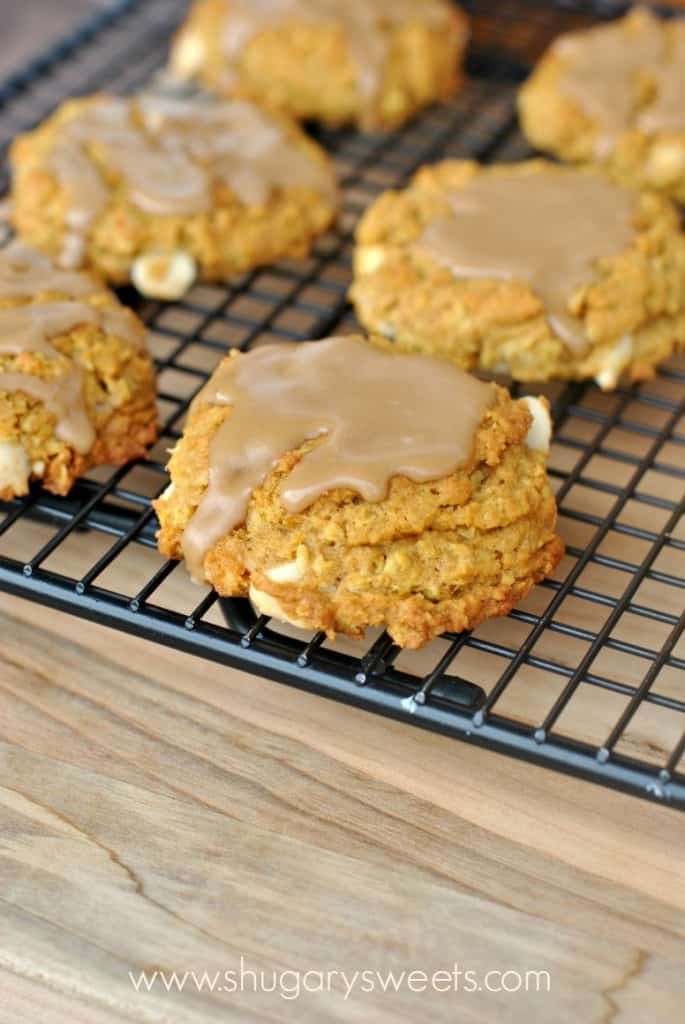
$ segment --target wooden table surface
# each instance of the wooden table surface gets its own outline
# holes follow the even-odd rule
[[[108,631],[2,595],[0,602],[0,764],[0,1018],[1,1022],[187,1022],[293,1020],[318,1022],[523,1021],[641,1024],[681,1020],[685,996],[685,815]],[[359,983],[347,999],[340,977],[329,992],[304,992],[295,1000],[280,992],[319,985],[317,972],[453,971],[453,964],[476,973],[482,992],[368,992]],[[166,991],[161,980],[137,994],[128,971],[237,972],[243,967],[278,983],[276,992],[254,992],[248,973],[241,992]],[[511,971],[504,985],[514,989],[529,971],[548,971],[551,991],[486,992],[484,978],[487,971]]]
[[[0,599],[0,1023],[101,1024],[123,1020],[199,1024],[217,1021],[380,1022],[581,1022],[585,1024],[664,1024],[681,1020],[685,1003],[685,815],[117,634],[3,595]],[[89,6],[86,0],[62,0],[56,4],[3,0],[4,29],[14,26],[16,47],[3,42],[3,70],[34,45],[39,26],[45,36]],[[444,971],[433,982],[406,973]],[[179,992],[170,977],[152,973],[178,971]]]

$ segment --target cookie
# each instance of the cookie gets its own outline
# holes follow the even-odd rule
[[[338,197],[333,168],[324,151],[287,119],[267,114],[247,101],[213,102],[206,98],[147,94],[131,99],[102,95],[68,101],[38,129],[18,138],[11,147],[13,225],[27,241],[47,252],[61,268],[91,268],[116,285],[132,281],[145,296],[164,299],[179,298],[197,278],[216,281],[286,257],[304,257],[313,238],[326,229],[336,217]]]
[[[449,97],[458,87],[468,28],[465,16],[449,0],[345,0],[198,0],[176,38],[171,55],[171,71],[180,78],[193,80],[225,95],[250,97],[299,119],[315,119],[333,127],[350,122],[369,130],[396,127],[426,105]]]
[[[396,644],[416,649],[443,631],[471,629],[485,618],[505,614],[559,563],[564,546],[555,532],[556,506],[545,474],[551,424],[545,399],[512,400],[505,389],[480,382],[439,359],[398,355],[379,339],[373,344],[355,336],[294,345],[274,345],[228,356],[193,403],[183,437],[176,446],[169,465],[171,484],[155,504],[160,523],[158,546],[166,557],[185,560],[195,581],[210,584],[222,595],[249,596],[259,612],[304,628],[361,637],[366,627],[385,625]]]
[[[604,390],[614,389],[623,371],[633,380],[653,376],[657,364],[685,341],[685,239],[675,207],[657,194],[632,192],[593,170],[570,169],[540,160],[485,168],[471,161],[448,161],[421,169],[404,191],[384,193],[366,212],[357,228],[352,297],[360,323],[390,340],[400,349],[444,356],[466,369],[506,373],[518,381],[594,378]]]
[[[30,480],[40,480],[46,489],[60,495],[68,493],[75,479],[89,468],[101,464],[119,465],[143,455],[147,446],[155,440],[157,425],[154,369],[145,344],[146,332],[142,323],[97,281],[85,274],[57,269],[46,256],[15,242],[0,251],[0,501],[27,494]]]
[[[519,109],[523,130],[532,144],[569,162],[599,164],[618,181],[635,187],[654,189],[680,202],[685,202],[685,19],[662,20],[645,8],[636,8],[620,20],[586,30],[562,35],[555,41],[519,93]]]

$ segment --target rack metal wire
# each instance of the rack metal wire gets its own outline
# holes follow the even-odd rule
[[[0,507],[0,589],[139,636],[556,769],[685,809],[685,641],[685,519],[682,514],[685,473],[685,361],[673,359],[654,381],[607,395],[582,385],[547,386],[557,429],[550,460],[568,551],[556,577],[543,584],[507,618],[486,624],[471,634],[448,635],[419,653],[401,652],[384,632],[365,643],[328,644],[323,634],[305,634],[256,617],[247,601],[223,600],[188,583],[184,568],[161,558],[154,546],[156,522],[150,501],[165,487],[165,451],[179,436],[189,401],[230,346],[243,349],[274,339],[301,341],[355,325],[344,295],[350,280],[351,233],[361,210],[383,190],[401,183],[422,163],[447,155],[492,160],[517,160],[530,153],[517,130],[514,108],[516,84],[556,32],[622,11],[625,5],[606,2],[524,3],[511,0],[466,3],[474,19],[469,83],[450,105],[433,109],[392,135],[374,136],[345,131],[319,133],[335,161],[345,190],[340,225],[317,242],[309,259],[253,272],[222,286],[200,285],[178,304],[147,303],[125,293],[147,322],[158,370],[163,436],[147,458],[132,466],[91,472],[63,499],[34,488],[26,498]],[[0,87],[0,147],[6,186],[5,152],[13,135],[39,121],[64,97],[102,87],[124,92],[142,84],[163,61],[171,32],[185,11],[185,0],[120,0]]]

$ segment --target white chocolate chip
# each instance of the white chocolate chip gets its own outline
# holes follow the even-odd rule
[[[40,477],[44,474],[45,470],[45,460],[35,460],[31,466],[31,472],[33,476]]]
[[[669,141],[656,142],[652,147],[645,171],[649,183],[663,187],[677,182],[685,172],[685,145],[681,142]]]
[[[296,563],[301,576],[303,577],[309,565],[310,559],[309,550],[305,544],[299,544],[296,553]]]
[[[632,338],[625,334],[608,354],[604,365],[595,377],[595,381],[603,391],[614,390],[623,371],[630,362],[632,355]]]
[[[150,252],[139,257],[134,261],[131,271],[132,282],[140,293],[146,297],[165,300],[179,299],[190,289],[197,277],[197,267],[192,255],[181,249],[168,252]]]
[[[381,267],[385,261],[386,250],[383,246],[375,245],[361,245],[356,250],[354,259],[355,265],[355,272],[360,275],[373,273]]]
[[[610,157],[615,147],[615,140],[610,136],[601,135],[597,138],[594,145],[594,153],[595,157],[598,161],[602,161]]]
[[[17,494],[24,494],[28,490],[29,476],[29,462],[23,447],[16,442],[6,441],[0,441],[0,490],[8,489]]]
[[[522,399],[528,407],[533,419],[525,439],[525,443],[529,449],[547,452],[549,450],[552,433],[552,421],[546,404],[539,398],[532,396],[526,396]]]
[[[249,589],[249,598],[255,608],[259,614],[266,615],[288,623],[298,628],[308,629],[308,625],[301,621],[289,617],[284,611],[280,602],[274,597],[262,591],[251,585]]]
[[[197,33],[187,32],[180,37],[173,49],[171,57],[171,71],[182,78],[191,77],[200,69],[205,59],[206,51],[204,39]]]
[[[74,270],[83,266],[86,246],[86,240],[85,236],[74,232],[70,232],[64,237],[61,251],[57,260],[58,266],[63,269],[69,269]]]
[[[298,581],[303,577],[298,567],[296,559],[266,570],[266,576],[275,583],[289,583]]]
[[[297,582],[303,578],[310,562],[308,547],[304,544],[300,544],[297,549],[295,560],[274,567],[266,571],[267,577],[277,583],[292,583]]]
[[[175,490],[175,485],[172,481],[165,489],[162,493],[160,497],[165,500],[170,499]]]
[[[380,322],[380,324],[378,329],[382,336],[392,341],[396,339],[396,332],[394,326],[386,321]]]

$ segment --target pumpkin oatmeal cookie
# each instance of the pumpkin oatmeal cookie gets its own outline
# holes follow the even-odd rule
[[[194,402],[183,434],[168,464],[172,482],[155,505],[160,523],[158,546],[165,556],[185,560],[195,581],[212,585],[221,595],[250,597],[257,611],[304,628],[361,637],[366,627],[385,625],[397,645],[416,649],[442,632],[469,629],[488,617],[506,614],[540,580],[552,573],[564,550],[555,532],[556,508],[545,468],[552,424],[545,399],[512,400],[505,389],[480,382],[445,362],[424,356],[399,356],[379,339],[348,337],[294,345],[263,346],[249,353],[229,355]]]
[[[142,323],[96,280],[86,274],[56,269],[46,256],[17,243],[0,250],[0,499],[5,501],[26,494],[31,480],[36,480],[53,493],[65,495],[77,477],[89,468],[101,464],[119,465],[143,455],[148,445],[156,439],[157,425],[154,369],[145,344],[146,331]]]
[[[645,8],[635,8],[620,20],[586,30],[561,35],[552,45],[519,93],[519,111],[524,132],[534,146],[570,162],[597,164],[618,181],[639,188],[650,188],[685,204],[685,19],[662,20]]]
[[[352,298],[361,324],[391,340],[398,349],[444,356],[463,368],[506,373],[518,381],[594,378],[603,389],[615,388],[622,373],[634,380],[653,376],[656,366],[685,341],[685,239],[676,207],[658,194],[626,190],[595,170],[568,168],[540,160],[520,164],[483,167],[473,162],[451,160],[421,169],[405,190],[385,192],[365,213],[357,229]]]
[[[149,93],[131,99],[102,95],[67,101],[41,127],[15,140],[10,154],[13,172],[11,217],[15,228],[27,241],[48,253],[61,268],[90,268],[114,284],[132,283],[146,296],[163,299],[180,298],[196,280],[220,280],[278,260],[305,256],[313,239],[330,225],[337,214],[338,198],[334,171],[324,151],[288,119],[266,113],[247,101],[221,102],[198,96],[175,96]]]
[[[227,96],[245,96],[281,110],[297,119],[315,119],[334,126],[350,122],[369,130],[393,128],[430,103],[448,98],[459,86],[463,54],[468,37],[467,18],[448,0],[311,0],[198,0],[177,36],[171,55],[171,72],[182,79],[194,81]]]

